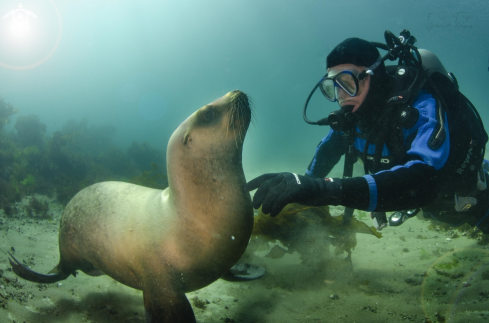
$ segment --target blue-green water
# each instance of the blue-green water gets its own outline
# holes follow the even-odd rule
[[[302,120],[302,106],[311,89],[325,73],[325,56],[344,38],[356,37],[383,43],[385,29],[398,34],[401,29],[409,29],[418,40],[416,45],[436,53],[447,69],[456,75],[462,91],[477,107],[485,123],[489,125],[488,96],[489,74],[489,2],[480,0],[452,1],[428,1],[358,0],[354,1],[304,0],[155,0],[135,1],[113,0],[26,0],[21,3],[33,16],[4,16],[19,8],[19,1],[1,0],[0,5],[0,96],[19,110],[2,130],[5,137],[15,132],[14,126],[19,117],[35,114],[46,127],[46,138],[65,127],[87,120],[88,124],[117,130],[111,139],[123,152],[134,142],[147,142],[156,149],[164,152],[169,138],[178,125],[197,109],[234,89],[240,89],[252,97],[255,107],[255,125],[251,127],[244,146],[243,163],[248,180],[265,172],[291,171],[304,173],[318,143],[330,128],[308,125]],[[423,322],[426,317],[436,320],[438,311],[449,318],[450,313],[470,312],[472,322],[482,322],[488,296],[487,278],[476,277],[478,290],[466,294],[471,297],[459,301],[466,282],[441,276],[430,290],[423,282],[421,293],[404,280],[421,277],[437,263],[461,248],[477,249],[477,267],[487,264],[487,250],[462,237],[450,246],[453,233],[427,231],[427,225],[413,220],[396,231],[391,228],[380,242],[371,236],[359,238],[359,245],[352,255],[357,285],[351,286],[349,276],[344,282],[304,266],[297,266],[297,258],[282,260],[252,259],[268,266],[269,274],[263,284],[255,281],[250,295],[244,287],[218,286],[199,295],[215,300],[234,289],[241,298],[238,305],[231,299],[216,304],[244,306],[230,316],[241,322],[325,322],[358,322],[366,312],[365,322],[377,322],[373,309],[382,313],[382,323],[409,320]],[[338,107],[317,93],[311,101],[310,119],[323,118]],[[73,295],[67,288],[57,296],[54,286],[49,294],[58,307],[72,314],[78,312],[78,300],[65,304],[62,300]],[[2,247],[2,252],[24,240],[23,252],[29,252],[35,246],[19,231],[10,230],[9,240]],[[141,318],[141,296],[117,289],[116,295],[129,295]],[[57,251],[49,250],[49,259],[40,270],[53,268]],[[105,282],[102,303],[109,303],[111,283]],[[82,309],[91,308],[94,296],[90,293],[82,302]],[[56,247],[56,226],[49,224],[51,244]],[[317,238],[308,236],[301,240],[312,248]],[[471,277],[471,262],[467,261],[463,278]],[[269,302],[273,304],[252,315],[254,308]],[[10,226],[18,228],[25,223],[15,218]],[[204,323],[207,311],[197,312],[199,321]],[[340,294],[335,308],[329,295]],[[24,314],[27,310],[17,308],[11,303],[10,307]],[[208,321],[219,321],[220,311]],[[53,307],[49,304],[42,310],[50,313]],[[31,286],[38,299],[44,296]],[[447,296],[443,301],[437,302],[438,295]],[[250,302],[242,305],[247,296]],[[390,302],[387,308],[381,302]]]
[[[302,119],[302,106],[311,88],[325,72],[325,57],[333,47],[345,38],[354,36],[374,41],[384,41],[383,34],[386,29],[397,33],[406,27],[418,38],[418,47],[429,49],[439,56],[446,68],[457,76],[463,92],[470,98],[488,123],[489,116],[486,112],[489,45],[487,41],[489,4],[484,1],[445,1],[442,7],[439,1],[289,1],[285,0],[251,1],[224,0],[188,1],[57,1],[37,0],[21,2],[25,9],[34,13],[38,19],[30,17],[28,34],[18,37],[10,30],[11,18],[1,19],[0,61],[4,65],[23,67],[37,65],[23,70],[1,67],[0,95],[20,110],[18,115],[37,114],[50,132],[58,130],[69,119],[80,120],[84,118],[91,124],[111,124],[117,128],[116,141],[122,148],[134,141],[146,141],[160,149],[165,149],[168,138],[179,123],[198,108],[233,89],[240,89],[252,96],[256,106],[256,123],[245,146],[244,165],[248,177],[267,171],[289,170],[304,172],[316,145],[329,129],[307,125]],[[323,116],[337,107],[318,94],[313,98],[311,116]],[[5,0],[0,3],[1,16],[18,7],[18,1]]]

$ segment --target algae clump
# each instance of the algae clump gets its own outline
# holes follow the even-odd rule
[[[350,224],[346,225],[342,224],[343,215],[333,217],[329,211],[329,206],[313,207],[293,203],[285,206],[281,212],[275,217],[271,217],[263,213],[260,208],[259,214],[254,219],[254,227],[252,236],[262,236],[271,240],[280,240],[285,246],[290,247],[301,243],[306,244],[310,244],[314,243],[316,238],[312,236],[298,240],[297,237],[308,227],[312,227],[318,230],[326,233],[335,249],[334,254],[338,255],[346,251],[349,256],[357,244],[356,233],[370,234],[375,236],[380,239],[383,235],[373,227],[370,227],[362,221],[352,218]]]

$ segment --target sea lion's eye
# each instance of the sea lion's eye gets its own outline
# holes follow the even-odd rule
[[[217,122],[221,117],[218,107],[210,105],[208,105],[198,111],[198,122],[202,125],[210,126]]]
[[[215,113],[214,113],[213,109],[207,109],[206,111],[205,109],[203,116],[204,120],[209,122],[213,120],[214,118]]]

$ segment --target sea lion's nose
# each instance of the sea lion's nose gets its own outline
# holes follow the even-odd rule
[[[228,93],[228,94],[230,97],[231,102],[237,103],[235,102],[237,102],[241,104],[241,105],[245,105],[247,108],[249,105],[248,96],[243,92],[239,90],[234,90]]]

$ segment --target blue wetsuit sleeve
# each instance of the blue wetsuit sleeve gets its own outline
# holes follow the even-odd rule
[[[313,158],[306,171],[306,176],[314,177],[319,178],[323,178],[328,175],[331,170],[338,162],[345,151],[342,134],[331,129],[327,136],[324,138],[322,140],[317,147]]]
[[[439,123],[436,116],[437,112],[436,102],[430,94],[423,92],[412,105],[420,111],[417,123],[411,129],[403,129],[405,140],[410,137],[412,142],[406,142],[407,148],[407,153],[403,164],[384,171],[361,177],[343,180],[343,205],[359,209],[371,211],[393,211],[417,208],[431,204],[437,195],[442,178],[440,172],[447,161],[450,149],[450,141],[446,116],[444,115],[446,136],[440,147],[433,149],[429,147],[429,142]]]

